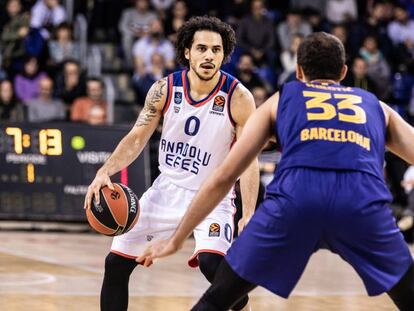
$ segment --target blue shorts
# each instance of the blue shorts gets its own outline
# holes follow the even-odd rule
[[[295,168],[282,171],[269,186],[266,199],[260,206],[242,233],[229,250],[226,259],[234,271],[243,278],[267,289],[282,297],[288,297],[301,276],[312,253],[323,246],[338,254],[353,267],[362,279],[369,295],[378,295],[391,289],[401,278],[413,262],[412,257],[388,205],[391,197],[385,183],[376,177],[363,172],[322,170],[302,168]]]

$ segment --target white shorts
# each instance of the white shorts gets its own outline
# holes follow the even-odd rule
[[[156,240],[168,238],[173,234],[189,206],[192,199],[197,191],[189,190],[173,184],[165,177],[161,175],[154,182],[152,186],[144,193],[139,202],[141,210],[139,218],[136,225],[128,232],[119,236],[114,237],[111,248],[111,252],[125,257],[134,259],[143,252],[148,245]],[[189,259],[188,264],[192,267],[198,267],[198,254],[202,252],[207,252],[225,255],[233,240],[234,218],[235,209],[233,201],[233,196],[229,195],[194,229],[195,245],[195,249],[193,254]]]

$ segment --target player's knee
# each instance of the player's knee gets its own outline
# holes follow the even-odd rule
[[[414,310],[414,264],[412,264],[408,270],[398,283],[388,292],[388,294],[399,309],[403,311]]]
[[[110,276],[110,277],[115,279],[120,278],[129,278],[130,275],[136,266],[137,264],[134,259],[129,259],[113,253],[109,253],[105,259],[105,275]]]
[[[206,278],[210,283],[213,281],[218,267],[223,259],[223,256],[218,254],[210,253],[199,253],[198,258],[199,266],[200,270]]]

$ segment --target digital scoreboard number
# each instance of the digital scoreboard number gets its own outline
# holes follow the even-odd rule
[[[40,154],[45,155],[62,155],[62,133],[60,129],[40,129],[36,138],[38,142],[38,146]],[[29,148],[31,145],[31,134],[23,134],[22,129],[18,127],[7,127],[5,130],[6,134],[13,137],[14,151],[18,154],[23,154],[23,148]]]
[[[0,124],[0,219],[45,220],[66,221],[81,221],[85,219],[83,208],[83,200],[88,186],[93,179],[97,171],[110,155],[118,143],[129,130],[129,126],[91,126],[76,124],[58,123],[54,124]],[[149,187],[150,177],[149,152],[145,148],[141,156],[127,168],[112,177],[112,181],[126,183],[139,196]]]

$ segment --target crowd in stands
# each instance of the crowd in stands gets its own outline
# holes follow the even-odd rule
[[[115,47],[115,55],[123,63],[118,71],[128,73],[130,89],[134,90],[135,98],[130,104],[140,108],[144,104],[145,96],[152,83],[174,70],[180,70],[175,61],[174,46],[177,31],[188,18],[195,15],[214,15],[231,24],[236,32],[238,44],[230,63],[224,65],[223,69],[238,78],[253,94],[258,106],[284,82],[294,80],[297,48],[305,36],[316,31],[327,31],[338,37],[344,44],[347,54],[348,75],[342,84],[367,89],[389,104],[410,122],[414,122],[414,2],[410,0],[303,0],[277,1],[253,0],[131,0],[127,1],[111,0],[89,1],[71,0],[73,12],[66,12],[65,0],[0,0],[0,121],[39,122],[60,120],[93,124],[106,124],[108,119],[108,109],[105,97],[105,86],[102,78],[89,75],[82,57],[79,42],[74,38],[73,15],[83,14],[88,22],[88,44],[106,42]]]
[[[336,0],[301,0],[279,1],[249,0],[206,1],[172,0],[89,1],[88,5],[79,0],[72,0],[74,12],[67,12],[61,0],[0,0],[1,58],[0,81],[6,80],[5,89],[11,82],[16,103],[13,109],[1,104],[2,120],[20,120],[21,114],[9,113],[22,105],[26,112],[33,100],[42,100],[41,81],[45,82],[47,76],[52,83],[52,98],[57,98],[64,103],[65,112],[63,120],[86,121],[85,116],[79,117],[79,110],[84,114],[90,109],[77,108],[81,105],[99,106],[105,116],[104,100],[93,99],[86,84],[95,82],[105,89],[103,82],[88,76],[82,62],[79,42],[74,40],[73,27],[68,17],[80,13],[87,17],[89,25],[89,43],[106,41],[116,47],[116,56],[122,60],[122,70],[128,73],[130,78],[129,87],[134,90],[135,98],[132,104],[143,105],[146,93],[153,82],[172,71],[181,69],[175,63],[174,46],[177,30],[189,17],[199,14],[215,15],[230,23],[236,31],[238,44],[231,62],[223,68],[237,77],[259,98],[266,97],[283,83],[295,79],[296,51],[303,38],[314,31],[327,31],[338,37],[346,47],[349,72],[342,84],[359,87],[372,91],[381,99],[389,103],[406,118],[411,121],[414,115],[414,19],[414,3],[408,0],[380,1]],[[49,114],[52,119],[62,119],[60,114]],[[96,104],[87,104],[86,97]],[[30,121],[27,114],[24,120]]]

